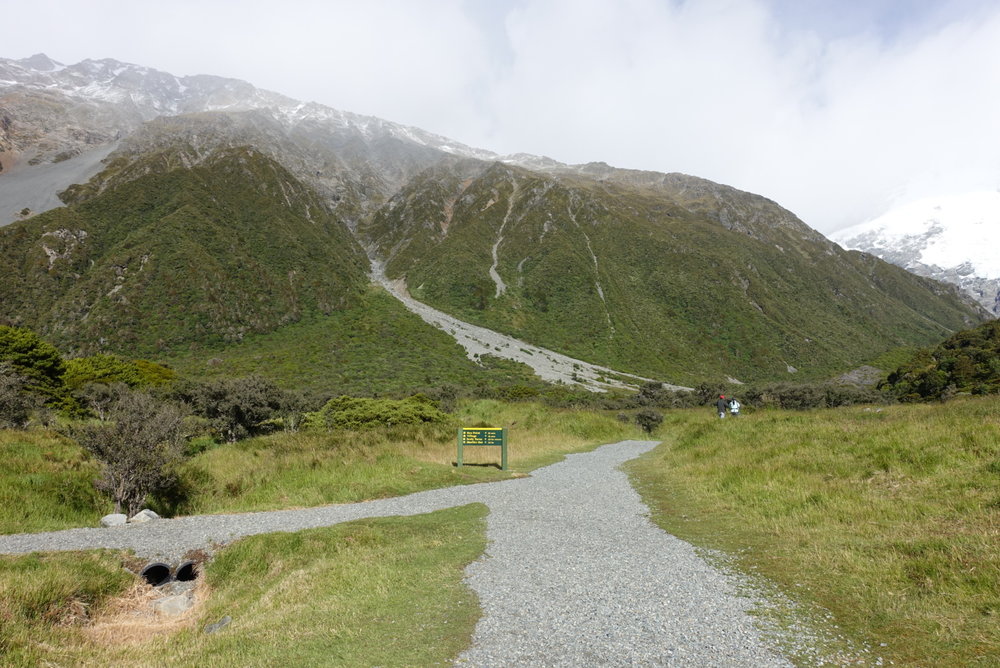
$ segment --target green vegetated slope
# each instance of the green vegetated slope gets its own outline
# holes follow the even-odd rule
[[[387,203],[362,230],[386,256],[389,277],[405,276],[413,296],[458,316],[591,361],[639,373],[692,382],[730,374],[744,380],[787,378],[790,365],[808,377],[852,367],[900,345],[926,345],[981,320],[981,313],[960,298],[956,290],[914,276],[874,258],[843,251],[768,199],[692,177],[596,169],[597,173],[546,175],[506,165],[458,161],[426,171]],[[506,289],[499,293],[490,268],[494,267]]]
[[[449,334],[426,323],[381,289],[373,287],[364,294],[357,305],[325,316],[310,317],[267,333],[248,336],[238,344],[221,345],[173,353],[162,358],[181,372],[199,377],[262,375],[289,389],[304,389],[328,395],[395,395],[449,384],[464,388],[483,387],[493,388],[541,382],[527,366],[495,358],[482,359],[478,364],[467,358],[465,351]]]
[[[90,353],[105,349],[135,355],[184,346],[237,341],[250,333],[268,331],[315,314],[325,314],[358,305],[367,279],[367,261],[346,228],[328,212],[314,193],[280,165],[249,147],[220,149],[196,166],[160,171],[161,156],[148,156],[149,173],[111,188],[87,200],[0,230],[0,287],[6,323],[30,327],[67,352]]]
[[[907,361],[889,375],[883,387],[904,401],[939,399],[961,392],[976,394],[992,394],[1000,392],[1000,320],[993,320],[973,329],[959,332],[935,347],[918,351]]]

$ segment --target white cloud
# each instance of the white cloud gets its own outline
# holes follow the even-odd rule
[[[501,120],[492,141],[508,150],[517,144],[570,161],[603,160],[620,166],[692,173],[764,194],[787,206],[817,228],[828,230],[874,216],[902,188],[917,182],[951,188],[950,180],[1000,180],[997,115],[1000,110],[1000,12],[984,21],[956,22],[937,32],[885,46],[874,33],[825,43],[815,33],[783,31],[763,3],[737,0],[709,0],[673,5],[643,0],[615,4],[544,0],[512,13],[508,25],[515,61],[496,84],[492,106]]]
[[[567,162],[602,160],[621,167],[687,172],[763,194],[791,209],[816,228],[827,231],[878,215],[893,199],[1000,186],[1000,9],[990,0],[879,0],[859,5],[838,3],[835,16],[816,0],[505,0],[388,0],[352,1],[176,0],[170,3],[98,0],[81,3],[35,0],[5,7],[5,23],[27,27],[5,33],[4,57],[22,57],[41,51],[66,62],[109,56],[179,74],[209,73],[235,77],[295,97],[410,124],[494,151],[542,153]]]

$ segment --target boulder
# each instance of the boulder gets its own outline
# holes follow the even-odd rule
[[[130,523],[143,523],[152,520],[159,519],[159,515],[153,511],[148,509],[143,509],[127,520]]]
[[[153,602],[153,609],[156,614],[164,616],[175,616],[184,613],[194,605],[194,598],[186,593],[160,598]]]
[[[110,514],[101,518],[100,522],[100,526],[105,528],[119,526],[124,526],[127,522],[127,515],[119,513],[115,514]]]

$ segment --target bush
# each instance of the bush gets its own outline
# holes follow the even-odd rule
[[[663,422],[664,418],[662,414],[652,409],[645,409],[638,412],[635,416],[635,421],[638,426],[644,430],[647,434],[651,434]]]
[[[973,329],[959,332],[933,349],[920,350],[907,362],[891,373],[880,388],[902,401],[942,400],[961,392],[977,394],[1000,393],[1000,320],[993,320]]]
[[[320,411],[307,415],[307,426],[331,429],[337,428],[348,429],[367,429],[375,427],[428,423],[443,423],[448,421],[448,415],[439,410],[431,400],[419,394],[403,400],[359,398],[343,396],[331,399]]]
[[[806,383],[800,384],[780,383],[771,385],[746,387],[742,392],[743,404],[757,408],[777,408],[795,410],[847,406],[862,404],[885,403],[889,397],[870,387],[829,383]]]
[[[0,362],[0,428],[22,428],[27,425],[33,412],[40,407],[41,402],[39,398],[26,390],[28,380],[23,376],[15,372],[13,366],[6,362]]]
[[[64,383],[65,365],[57,349],[43,340],[30,330],[0,325],[0,362],[7,362],[14,372],[25,379],[25,389],[42,395],[49,401],[64,399]]]
[[[98,488],[109,493],[114,501],[116,512],[126,511],[129,516],[139,511],[148,495],[158,493],[171,487],[175,481],[175,467],[183,458],[182,426],[185,412],[175,405],[158,401],[147,393],[123,389],[110,408],[108,422],[72,427],[68,434],[94,456],[102,465],[102,476],[97,483]]]
[[[196,414],[208,419],[222,439],[231,442],[270,430],[267,422],[277,417],[282,417],[283,412],[295,412],[300,410],[299,398],[283,391],[270,381],[258,376],[250,376],[243,378],[218,380],[205,383],[188,382],[175,388],[171,395],[190,404]]]
[[[147,360],[127,360],[116,355],[100,354],[94,356],[70,359],[65,362],[65,383],[72,390],[78,390],[91,383],[110,384],[123,383],[131,387],[163,385],[174,380],[176,374],[169,368]]]

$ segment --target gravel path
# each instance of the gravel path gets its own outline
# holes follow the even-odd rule
[[[484,614],[475,631],[472,647],[458,658],[459,666],[791,666],[761,635],[746,612],[756,603],[736,592],[743,582],[712,567],[688,544],[664,532],[649,521],[647,508],[617,466],[655,447],[654,441],[626,441],[570,456],[563,462],[535,471],[530,478],[447,488],[379,501],[287,511],[187,517],[113,529],[76,529],[50,533],[0,536],[0,553],[99,548],[132,548],[142,556],[175,561],[189,548],[208,548],[247,535],[324,526],[365,517],[417,514],[473,502],[489,505],[487,554],[467,568],[468,581],[480,599]]]

